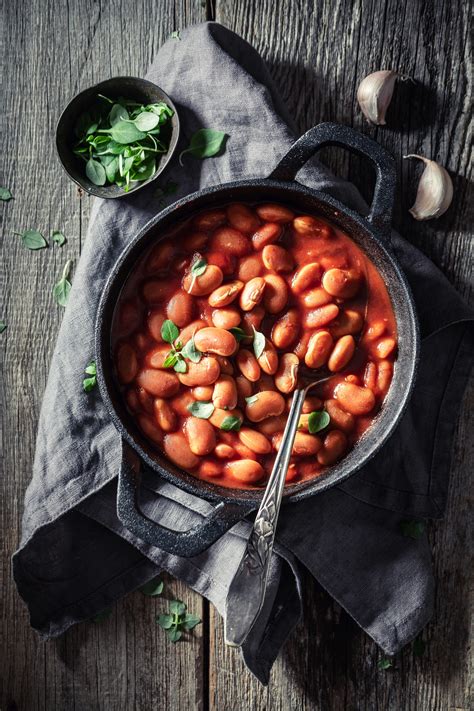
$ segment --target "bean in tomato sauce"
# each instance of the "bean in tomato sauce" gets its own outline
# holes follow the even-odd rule
[[[370,426],[381,407],[390,386],[397,349],[395,317],[384,282],[372,262],[345,233],[318,215],[299,214],[285,205],[275,204],[233,204],[202,212],[174,227],[170,234],[157,235],[157,241],[139,261],[124,286],[116,310],[112,332],[115,371],[122,396],[132,417],[151,445],[179,467],[198,477],[232,488],[264,487],[278,450],[300,367],[329,370],[331,378],[318,386],[306,397],[294,445],[287,484],[318,476],[345,456]]]

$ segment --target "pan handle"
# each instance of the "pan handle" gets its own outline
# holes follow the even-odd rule
[[[141,462],[129,446],[123,441],[122,463],[118,479],[117,506],[117,515],[122,524],[132,533],[142,541],[150,545],[155,546],[169,553],[182,557],[193,557],[203,552],[234,525],[245,517],[251,509],[240,504],[229,504],[221,501],[214,507],[213,511],[194,527],[186,531],[176,531],[169,529],[147,517],[139,508],[139,491],[141,480]]]
[[[294,181],[298,172],[309,159],[323,147],[333,145],[342,147],[369,160],[374,165],[376,172],[376,181],[373,198],[369,214],[366,219],[381,233],[382,237],[390,238],[391,219],[394,202],[396,183],[395,161],[391,155],[376,142],[348,126],[332,123],[323,123],[307,131],[307,132],[297,140],[268,177],[273,180],[286,181]]]

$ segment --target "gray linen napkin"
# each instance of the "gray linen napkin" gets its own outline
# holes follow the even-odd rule
[[[415,540],[402,536],[399,523],[405,518],[440,516],[444,508],[450,461],[450,443],[467,374],[472,336],[466,323],[473,317],[452,287],[430,261],[395,233],[392,242],[415,293],[424,338],[418,383],[406,415],[391,440],[370,464],[340,487],[282,510],[265,609],[242,652],[248,667],[265,684],[273,661],[301,614],[301,562],[387,653],[392,655],[415,636],[432,615],[433,581],[427,536]],[[97,391],[86,395],[82,390],[83,368],[93,357],[93,329],[98,301],[111,266],[138,229],[162,207],[155,185],[119,202],[95,200],[85,247],[75,273],[73,287],[56,345],[40,417],[33,477],[26,494],[21,544],[12,561],[18,590],[30,609],[32,626],[45,638],[61,634],[71,625],[88,618],[165,569],[211,600],[223,615],[227,590],[241,557],[250,525],[247,520],[238,524],[207,551],[191,559],[182,559],[140,542],[121,525],[115,514],[116,478],[121,458],[120,438],[109,420]],[[223,129],[229,136],[225,155],[200,162],[188,156],[184,170],[175,161],[159,184],[172,180],[179,184],[178,192],[166,202],[203,187],[232,179],[267,176],[294,140],[287,114],[261,58],[245,41],[216,23],[205,23],[181,32],[181,41],[169,40],[159,51],[147,77],[167,90],[177,104],[183,127],[183,148],[193,132],[202,126]],[[210,510],[210,504],[148,474],[143,493],[144,512],[173,528],[185,530]],[[336,178],[315,161],[298,175],[302,183],[327,191],[355,209],[366,209],[354,187]]]

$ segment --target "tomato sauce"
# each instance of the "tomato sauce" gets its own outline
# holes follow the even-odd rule
[[[371,261],[345,233],[319,216],[297,213],[282,204],[232,205],[201,212],[157,237],[157,241],[139,261],[124,286],[115,312],[112,335],[116,379],[127,408],[148,441],[178,467],[222,486],[244,488],[264,486],[271,471],[299,375],[327,373],[330,379],[312,389],[305,400],[286,483],[295,482],[319,475],[346,455],[374,420],[390,387],[397,346],[395,317],[383,279]]]

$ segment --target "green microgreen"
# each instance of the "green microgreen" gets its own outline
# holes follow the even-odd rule
[[[91,361],[86,367],[84,372],[89,376],[83,380],[83,388],[85,392],[89,392],[96,386],[97,382],[97,376],[96,365],[95,361]]]
[[[194,363],[199,363],[202,357],[202,354],[195,346],[194,334],[191,339],[183,346],[181,351],[181,355],[189,360]]]
[[[11,192],[8,188],[4,187],[0,187],[0,200],[6,202],[14,198]]]
[[[68,278],[70,270],[72,265],[72,261],[68,260],[65,265],[60,280],[54,285],[52,293],[55,300],[60,306],[65,307],[67,303],[72,286]]]
[[[378,661],[378,662],[377,666],[379,670],[386,670],[392,667],[393,665],[392,661],[387,658],[383,658]]]
[[[51,238],[52,242],[56,243],[60,247],[62,247],[66,242],[67,241],[65,236],[62,232],[58,230],[54,230],[51,234]]]
[[[0,334],[4,332],[6,330],[7,326],[6,322],[4,320],[0,320]]]
[[[174,322],[168,319],[163,322],[161,329],[161,336],[164,341],[168,343],[173,344],[177,339],[179,335],[179,331],[178,327],[174,323]]]
[[[73,147],[74,153],[85,162],[85,174],[94,185],[101,186],[115,184],[127,191],[134,183],[147,180],[155,174],[158,165],[157,158],[168,151],[170,132],[170,120],[174,112],[166,103],[160,102],[147,105],[120,97],[114,100],[99,94],[96,101],[89,110],[80,115],[75,126],[75,134],[78,140]]]
[[[408,521],[402,521],[400,524],[401,531],[404,536],[412,538],[416,540],[422,537],[425,530],[425,523],[421,521],[410,520]]]
[[[239,342],[245,339],[252,338],[252,336],[249,336],[242,328],[238,327],[233,327],[229,329],[229,332],[233,334],[237,342]]]
[[[213,402],[196,401],[187,406],[188,411],[195,417],[202,419],[209,419],[212,415],[215,409]]]
[[[239,431],[242,423],[239,417],[230,415],[225,417],[220,426],[220,429],[224,431]]]
[[[21,233],[19,232],[15,232],[13,233],[21,237],[24,246],[31,250],[37,250],[42,249],[48,247],[48,244],[45,239],[43,235],[37,230],[31,229],[32,230],[27,230]]]
[[[320,431],[324,429],[329,425],[330,421],[330,417],[328,413],[324,411],[315,411],[311,412],[308,418],[308,430],[310,434],[315,434]]]
[[[140,591],[146,596],[155,597],[160,595],[163,591],[164,587],[164,583],[158,578],[154,578],[140,587]]]
[[[193,261],[191,267],[191,274],[195,277],[201,276],[206,271],[207,265],[207,261],[203,257],[199,255]]]
[[[195,132],[191,137],[189,147],[181,152],[179,159],[180,165],[183,165],[182,160],[182,156],[189,152],[196,158],[202,159],[214,156],[219,153],[225,143],[226,134],[221,131],[213,129],[202,128]]]
[[[175,30],[177,31],[173,31],[170,35],[171,40],[172,39],[181,40],[180,33],[180,31],[179,30]]]
[[[196,627],[201,621],[200,617],[194,614],[187,612],[187,608],[186,604],[178,600],[174,600],[170,602],[169,613],[157,616],[156,620],[160,627],[165,630],[171,642],[176,642],[181,638],[184,631],[189,631]]]
[[[245,401],[248,403],[246,404],[251,404],[257,401],[258,399],[258,394],[254,394],[245,398]]]
[[[253,337],[253,349],[256,359],[260,358],[263,353],[265,349],[266,343],[266,339],[263,333],[258,331],[253,327],[254,336]]]

